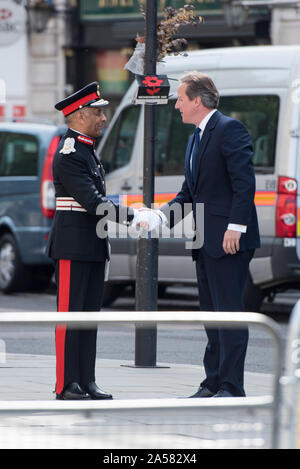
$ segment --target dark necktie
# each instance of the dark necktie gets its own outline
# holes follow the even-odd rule
[[[198,127],[197,127],[194,133],[194,144],[192,154],[191,156],[192,160],[192,172],[191,170],[192,176],[192,180],[194,183],[196,175],[195,173],[196,171],[196,167],[197,155],[198,151],[200,142],[200,135],[201,129]]]

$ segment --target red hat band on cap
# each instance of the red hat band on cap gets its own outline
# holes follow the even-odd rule
[[[62,110],[62,111],[65,117],[66,116],[71,113],[79,109],[79,107],[84,105],[93,100],[99,100],[99,95],[95,92],[94,92],[82,98],[71,104],[63,109]]]

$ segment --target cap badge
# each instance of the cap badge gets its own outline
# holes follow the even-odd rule
[[[65,140],[63,148],[61,149],[59,153],[65,154],[69,154],[73,152],[76,152],[75,147],[74,149],[75,143],[75,139],[70,137],[69,137]]]

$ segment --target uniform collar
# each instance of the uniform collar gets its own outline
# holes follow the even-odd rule
[[[89,146],[94,147],[95,143],[95,139],[85,134],[79,132],[71,128],[69,128],[69,130],[76,134],[76,139],[81,143],[85,144]]]

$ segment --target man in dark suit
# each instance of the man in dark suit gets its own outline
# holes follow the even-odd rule
[[[252,143],[248,131],[240,121],[225,116],[217,110],[219,99],[219,94],[212,80],[207,76],[198,72],[186,73],[181,79],[176,107],[181,113],[183,123],[194,124],[197,131],[190,137],[187,147],[185,159],[185,178],[181,190],[174,199],[160,210],[165,214],[171,228],[177,221],[172,216],[172,205],[177,204],[183,209],[185,204],[192,204],[195,221],[199,204],[204,204],[204,239],[202,247],[196,246],[192,253],[196,266],[200,305],[202,311],[244,311],[243,296],[250,261],[256,248],[260,246],[259,234],[256,210],[254,203],[255,187],[255,177],[252,162]],[[248,329],[206,328],[208,340],[204,358],[206,377],[199,389],[192,397],[204,397],[245,396],[244,385],[244,364],[248,340]]]
[[[49,256],[54,259],[57,285],[57,303],[58,311],[99,311],[101,307],[106,263],[109,258],[109,247],[106,233],[96,233],[96,227],[101,218],[98,214],[100,209],[102,216],[120,223],[129,224],[134,219],[134,211],[129,208],[117,205],[106,198],[105,188],[104,169],[94,153],[95,139],[99,136],[106,121],[102,108],[109,103],[101,98],[98,83],[94,82],[56,104],[56,109],[62,111],[67,120],[68,130],[58,145],[53,162],[53,176],[56,200],[56,211],[49,239],[47,250]],[[100,390],[95,382],[95,369],[97,328],[85,329],[76,329],[59,325],[56,329],[56,399],[112,399],[111,395]]]

